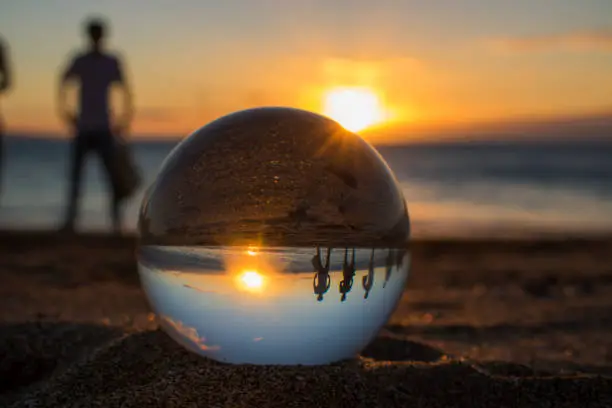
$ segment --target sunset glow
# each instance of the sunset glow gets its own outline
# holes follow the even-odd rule
[[[344,127],[349,130],[355,132],[384,121],[385,117],[384,110],[380,101],[375,92],[366,88],[337,88],[329,91],[324,97],[324,114],[340,123]]]
[[[341,3],[318,0],[306,2],[222,2],[211,8],[207,2],[175,2],[171,10],[162,2],[148,3],[146,17],[134,25],[134,17],[142,14],[140,3],[112,0],[99,4],[86,1],[58,0],[54,2],[7,2],[0,15],[0,40],[7,45],[14,78],[12,89],[0,96],[0,108],[5,134],[38,134],[45,137],[72,137],[72,130],[58,116],[54,98],[60,71],[65,69],[70,57],[85,50],[86,44],[82,29],[84,20],[94,11],[109,22],[109,36],[104,43],[106,50],[121,57],[121,63],[133,91],[135,114],[128,135],[135,139],[164,138],[179,140],[207,123],[235,111],[260,106],[288,106],[324,114],[371,141],[407,142],[422,138],[446,139],[450,130],[465,135],[464,125],[473,130],[494,121],[506,126],[507,122],[541,117],[564,123],[567,118],[611,112],[612,33],[608,17],[612,14],[612,2],[599,0],[557,0],[563,12],[551,13],[547,2],[516,3],[499,0],[488,0],[486,17],[482,12],[482,1],[446,2],[382,2],[352,2],[350,8]],[[113,104],[113,112],[122,115],[122,104]]]

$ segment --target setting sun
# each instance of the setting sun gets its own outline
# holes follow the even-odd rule
[[[379,123],[383,121],[385,116],[381,103],[377,95],[373,91],[366,88],[337,88],[331,90],[325,94],[324,99],[323,113],[329,117],[335,120],[348,130],[355,132]]]
[[[239,280],[242,287],[247,290],[252,291],[256,291],[261,289],[263,285],[264,281],[263,276],[254,270],[246,270],[239,276]]]

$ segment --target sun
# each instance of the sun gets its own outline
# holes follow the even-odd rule
[[[323,113],[327,116],[335,120],[348,130],[355,132],[379,123],[385,119],[384,109],[378,97],[374,91],[366,88],[335,88],[330,90],[324,95],[323,104]]]
[[[258,292],[262,290],[264,285],[264,278],[259,272],[255,270],[250,269],[244,271],[236,277],[238,286],[242,289],[251,292]]]
[[[244,285],[250,288],[254,289],[259,288],[261,287],[263,283],[263,278],[258,272],[249,270],[250,271],[245,271],[242,276],[241,279]]]

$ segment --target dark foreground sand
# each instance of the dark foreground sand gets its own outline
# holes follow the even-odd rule
[[[94,235],[72,237],[40,232],[0,232],[0,406],[126,406],[278,407],[377,406],[433,407],[612,406],[612,239],[495,242],[441,241],[415,242],[412,248],[413,270],[402,302],[386,328],[359,359],[325,367],[270,367],[222,365],[188,353],[159,331],[140,288],[133,255],[134,238],[116,240]]]

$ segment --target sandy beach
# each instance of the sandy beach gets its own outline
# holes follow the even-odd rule
[[[40,231],[20,232],[2,231],[0,241],[0,406],[37,406],[48,407],[99,406],[110,407],[177,406],[235,407],[346,406],[477,407],[612,406],[612,236],[585,239],[457,240],[416,241],[411,245],[412,269],[401,304],[377,339],[357,359],[322,367],[231,366],[213,362],[186,352],[160,330],[140,287],[134,256],[136,241],[132,236],[117,239],[98,234],[72,236]]]

